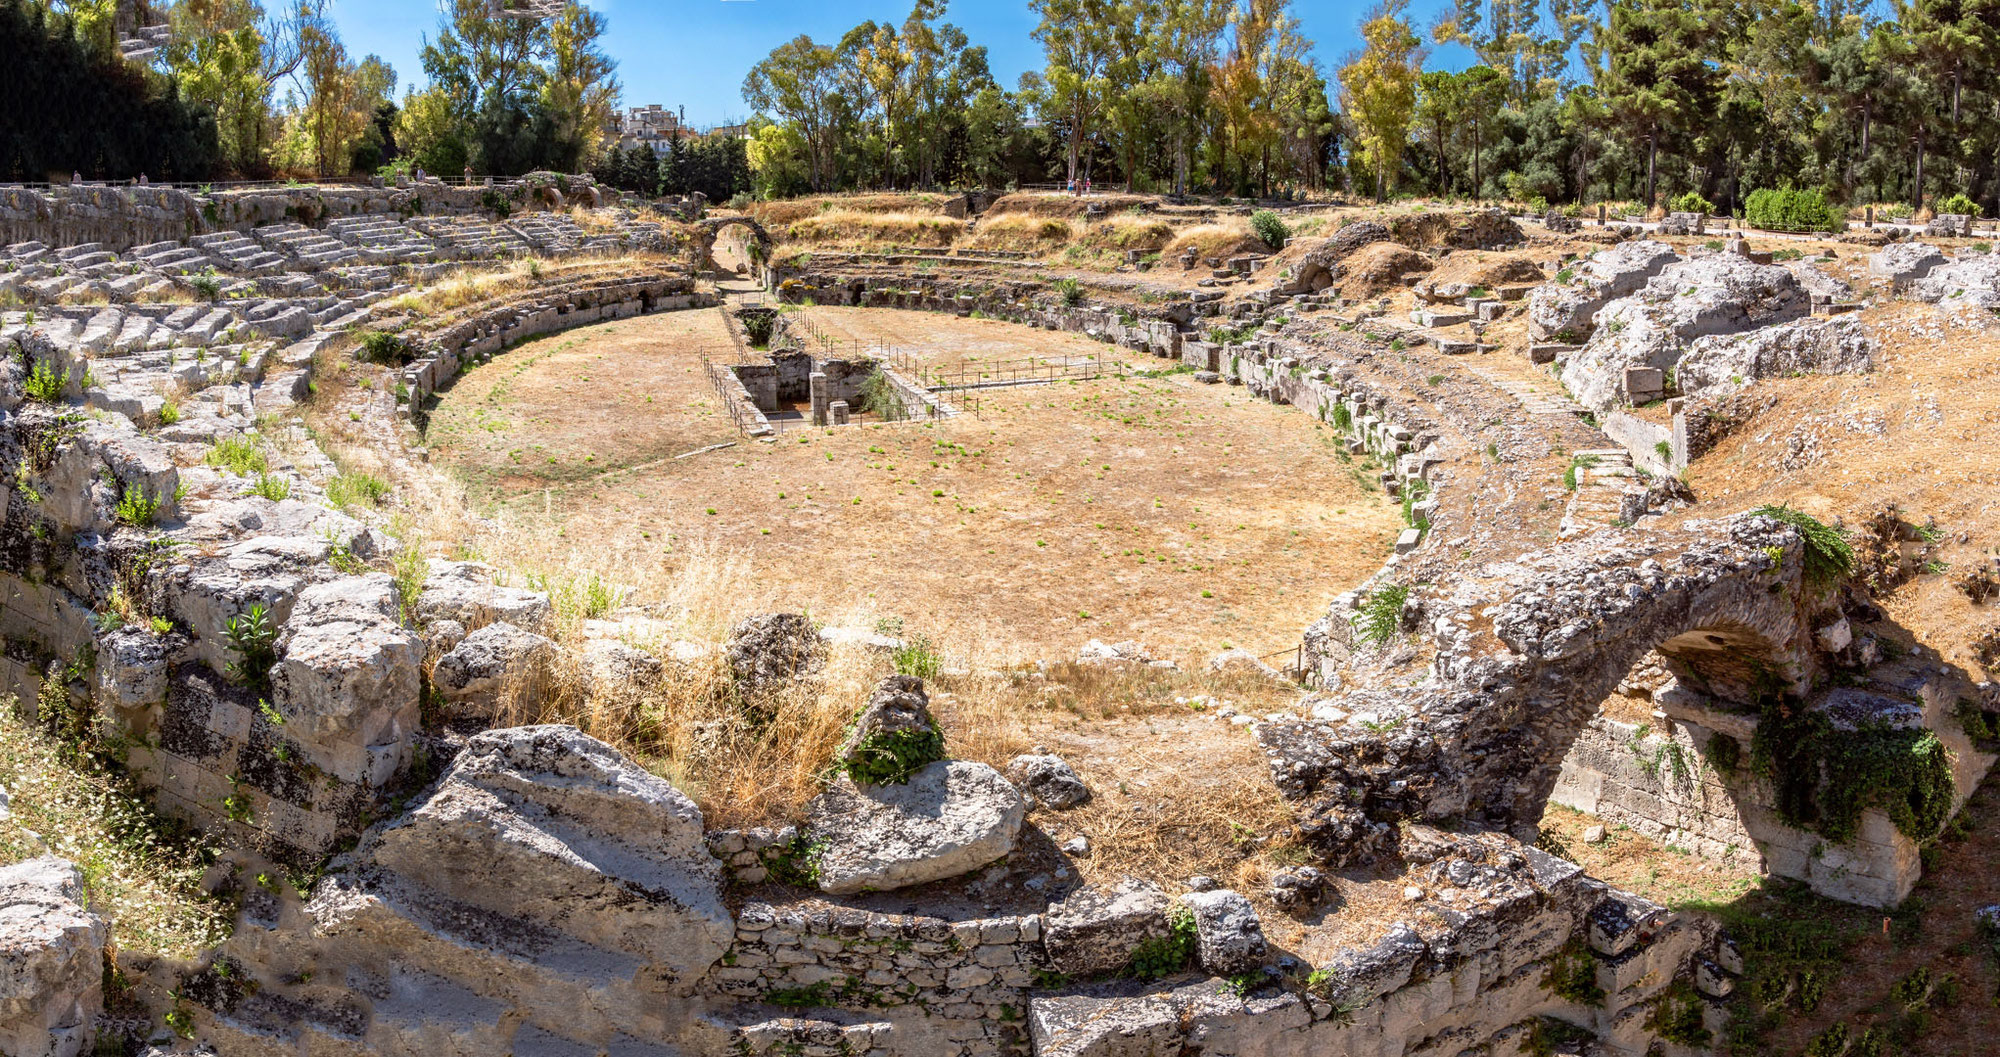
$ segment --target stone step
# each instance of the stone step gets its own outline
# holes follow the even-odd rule
[[[347,952],[357,959],[368,959],[374,952],[393,951],[398,973],[418,974],[444,982],[459,981],[488,994],[498,988],[537,995],[544,1008],[564,1011],[569,1031],[594,1037],[616,1033],[622,1024],[638,1023],[657,998],[635,986],[643,965],[637,956],[591,944],[537,923],[521,920],[455,900],[388,872],[372,875],[366,891],[343,891],[336,911],[323,912],[316,931],[329,940],[334,950],[322,949],[322,956]]]

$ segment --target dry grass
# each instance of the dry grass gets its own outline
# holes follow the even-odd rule
[[[745,212],[768,227],[784,227],[811,216],[832,212],[920,215],[936,215],[942,213],[945,204],[952,196],[924,193],[905,194],[891,193],[860,193],[856,194],[811,196],[779,201],[753,203]]]
[[[1073,224],[1065,219],[1018,214],[994,217],[990,214],[979,222],[970,245],[980,248],[1030,252],[1041,252],[1067,246],[1076,235]]]
[[[1091,206],[1102,206],[1107,213],[1119,213],[1132,207],[1154,204],[1157,200],[1146,196],[1098,193],[1087,196],[1077,196],[1059,192],[1021,192],[1003,196],[995,201],[984,216],[990,218],[1021,214],[1039,217],[1082,218]]]
[[[528,290],[542,275],[546,265],[534,260],[518,260],[497,266],[473,265],[455,269],[438,281],[423,285],[386,303],[384,307],[390,311],[405,311],[421,315],[431,315],[499,299]]]
[[[1082,241],[1086,244],[1123,251],[1135,249],[1151,252],[1158,252],[1173,242],[1177,234],[1175,226],[1157,216],[1135,213],[1125,213],[1111,216],[1088,227]]]
[[[0,698],[0,787],[7,791],[9,816],[0,816],[0,862],[11,863],[49,853],[74,862],[83,870],[92,907],[111,920],[111,944],[122,950],[189,959],[226,937],[234,911],[230,906],[201,892],[200,879],[215,849],[161,821],[144,801],[96,767],[67,760],[55,743],[20,717],[14,700]]]
[[[1262,253],[1269,249],[1251,230],[1247,219],[1233,218],[1227,220],[1186,229],[1179,232],[1163,252],[1166,257],[1177,257],[1192,248],[1201,258],[1220,258],[1247,252]]]
[[[964,221],[939,216],[902,213],[872,213],[849,210],[836,210],[805,217],[791,223],[785,230],[787,239],[794,243],[830,244],[865,247],[883,244],[932,248],[949,247],[965,233]]]

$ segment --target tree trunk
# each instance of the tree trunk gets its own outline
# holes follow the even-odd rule
[[[1482,130],[1480,125],[1476,120],[1474,124],[1475,140],[1475,147],[1473,197],[1475,207],[1479,204],[1483,187],[1481,162],[1482,142]]]
[[[1915,139],[1915,146],[1916,150],[1913,197],[1913,221],[1923,207],[1923,191],[1924,157],[1925,146],[1923,134],[1920,130]]]
[[[1644,210],[1648,215],[1653,207],[1656,185],[1657,126],[1649,132],[1648,141],[1648,165],[1646,191],[1646,199],[1644,205]]]

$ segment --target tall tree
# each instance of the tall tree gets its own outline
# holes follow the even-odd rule
[[[1118,22],[1132,19],[1134,13],[1114,0],[1030,0],[1030,10],[1041,18],[1032,36],[1045,47],[1046,105],[1051,115],[1063,122],[1067,129],[1066,168],[1069,180],[1082,180],[1083,147],[1095,131],[1096,123],[1120,86],[1116,75],[1124,57],[1117,52],[1113,28]]]
[[[1361,28],[1365,48],[1340,71],[1343,110],[1352,126],[1360,160],[1373,172],[1376,200],[1385,200],[1399,167],[1416,101],[1416,86],[1422,59],[1421,42],[1401,16],[1402,4],[1393,3],[1380,8]]]
[[[775,49],[749,71],[742,89],[746,101],[758,111],[775,115],[799,131],[807,146],[809,182],[815,193],[830,189],[836,118],[836,56],[831,48],[815,43],[807,36],[801,35]]]
[[[579,169],[598,152],[609,120],[615,115],[620,94],[615,63],[603,52],[598,42],[607,29],[607,20],[575,0],[570,0],[549,26],[547,70],[540,87],[540,105],[552,118],[555,140],[554,166],[566,171]]]

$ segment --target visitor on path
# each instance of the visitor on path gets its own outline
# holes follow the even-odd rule
[[[1084,183],[1084,195],[1089,196],[1092,192],[1092,182],[1090,178],[1086,176]]]

